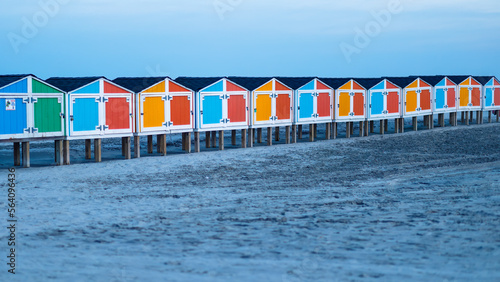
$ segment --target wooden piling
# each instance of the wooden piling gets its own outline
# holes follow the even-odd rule
[[[217,145],[217,133],[216,131],[212,131],[211,136],[211,140],[212,138],[211,143],[213,148],[215,148]],[[219,137],[220,139],[220,136]]]
[[[101,139],[94,139],[94,154],[95,162],[100,162],[102,161],[101,148]]]
[[[303,138],[303,127],[302,125],[298,125],[298,138],[299,140]]]
[[[399,118],[395,118],[395,130],[394,130],[397,135],[399,132]]]
[[[19,142],[15,142],[13,143],[14,151],[14,166],[20,166],[21,164],[21,152],[20,147],[21,147]]]
[[[262,143],[262,128],[258,128],[257,131],[257,141],[258,143]]]
[[[195,133],[194,131],[194,140],[195,152],[197,153],[201,152],[200,141],[200,132],[196,131]]]
[[[370,121],[370,133],[374,133],[374,121]]]
[[[350,134],[353,135],[354,133],[354,122],[350,122]]]
[[[413,130],[416,131],[418,130],[418,119],[417,117],[413,117],[412,120]]]
[[[365,136],[368,137],[369,135],[369,121],[365,121],[364,124],[364,128]]]
[[[276,142],[280,141],[280,129],[279,127],[275,127],[275,140]]]
[[[70,165],[70,145],[69,140],[64,140],[63,143],[63,164],[66,165]]]
[[[56,164],[59,166],[63,165],[64,161],[63,156],[63,140],[55,140],[55,154]]]
[[[236,130],[232,130],[231,133],[231,145],[236,146]]]
[[[433,115],[428,115],[428,119],[427,117],[428,123],[428,129],[432,129],[433,127]]]
[[[188,132],[186,134],[185,140],[186,138],[185,149],[186,153],[190,154],[191,152],[192,147],[191,138],[191,134],[192,133]]]
[[[351,127],[350,122],[346,122],[346,138],[350,138],[351,134]]]
[[[404,133],[405,129],[405,119],[403,118],[399,118],[400,125],[399,128],[401,133]]]
[[[481,124],[481,111],[476,111],[476,124]]]
[[[140,140],[140,136],[134,136],[134,158],[139,158],[141,157],[140,148],[141,150]]]
[[[124,143],[124,155],[125,159],[131,159],[131,137],[124,137],[122,142]]]
[[[385,120],[380,120],[380,135],[384,135],[385,133]]]
[[[359,123],[359,137],[363,137],[364,135],[364,123],[365,122],[361,121]]]
[[[318,132],[317,128],[317,124],[313,124],[313,136],[316,140],[317,138],[317,130]]]
[[[388,120],[387,119],[384,121],[385,125],[384,126],[385,132],[388,132]]]
[[[160,153],[162,156],[166,156],[167,155],[166,138],[166,134],[160,134],[162,135],[158,135],[159,140],[158,144],[159,142]]]
[[[296,142],[297,144],[297,125],[292,125],[292,131],[291,135],[292,134],[291,138],[292,140],[291,142],[295,144]]]
[[[121,138],[122,152],[122,156],[125,156],[126,154],[126,138],[128,137],[123,137]]]
[[[24,168],[29,168],[30,166],[30,142],[22,142],[22,163]]]
[[[224,150],[224,132],[225,131],[221,130],[219,132],[219,150],[222,150],[220,151]]]
[[[148,154],[152,154],[153,152],[153,137],[152,135],[148,135],[147,138],[147,152]]]
[[[162,151],[161,148],[162,136],[160,133],[158,136],[157,134],[157,153],[160,153],[161,155]]]
[[[249,129],[248,132],[248,147],[252,148],[254,145],[255,133],[255,129]]]
[[[273,141],[272,132],[272,127],[268,127],[267,130],[267,144],[268,146],[272,146],[272,139]]]
[[[285,129],[285,142],[286,144],[290,144],[290,126],[286,126]]]
[[[490,111],[488,111],[488,123],[491,123],[492,121],[492,112]]]
[[[206,135],[205,138],[206,148],[210,148],[211,146],[211,133],[210,131],[206,131],[205,134]]]
[[[91,139],[85,139],[85,159],[90,160],[92,157],[92,153],[91,146],[92,142]]]
[[[473,122],[473,116],[474,112],[472,111],[469,112],[470,118],[469,123],[472,124]]]
[[[247,148],[247,129],[242,129],[241,132],[241,147],[243,148]]]
[[[314,141],[314,126],[315,125],[311,124],[309,126],[309,141],[312,142]]]
[[[330,140],[331,138],[331,123],[326,123],[325,126],[325,138],[326,140]]]

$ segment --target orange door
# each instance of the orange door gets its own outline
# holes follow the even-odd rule
[[[407,91],[406,96],[406,113],[411,113],[416,111],[417,105],[417,95],[416,91]]]
[[[232,123],[237,122],[246,122],[246,100],[244,99],[244,95],[230,95],[229,99],[228,100],[228,118]]]
[[[291,112],[290,105],[290,98],[289,94],[278,94],[276,100],[276,115],[279,121],[280,120],[286,120],[290,119],[290,110]]]
[[[363,93],[355,93],[354,97],[353,98],[353,111],[355,116],[364,116],[364,107],[365,109],[364,101],[364,97]]]
[[[321,117],[329,117],[330,115],[330,97],[329,93],[319,93],[317,99],[317,112],[320,118]]]
[[[108,98],[108,102],[106,102],[106,125],[109,126],[109,130],[126,129],[130,128],[130,124],[129,119],[130,119],[129,106],[129,102],[127,102],[127,98]]]
[[[191,113],[190,100],[188,100],[188,96],[174,96],[170,103],[170,120],[173,124],[173,126],[187,125],[191,125]]]
[[[387,110],[389,114],[395,113],[399,113],[399,97],[398,92],[389,92],[387,96]]]
[[[422,90],[420,94],[420,108],[423,110],[430,110],[431,108],[431,95],[430,90]]]
[[[460,107],[467,107],[467,106],[469,103],[469,92],[468,88],[462,87],[464,88],[460,88]]]
[[[351,109],[351,97],[349,94],[349,92],[340,92],[339,95],[339,117],[345,117],[349,116]]]

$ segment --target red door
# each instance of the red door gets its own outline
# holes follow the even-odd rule
[[[494,103],[497,107],[498,106],[500,105],[500,88],[494,88]]]
[[[478,88],[473,88],[472,93],[472,97],[471,99],[473,106],[480,106],[480,89]]]
[[[191,115],[190,102],[187,96],[174,96],[170,103],[170,120],[173,124],[173,126],[190,125],[191,121],[190,117]]]
[[[389,114],[395,113],[399,113],[399,97],[398,92],[389,92],[387,98],[387,110]]]
[[[329,93],[319,93],[317,99],[317,112],[320,118],[321,117],[329,117],[330,115],[330,97]]]
[[[230,95],[228,101],[228,118],[232,123],[237,122],[246,122],[246,100],[244,99],[244,95]]]
[[[353,107],[354,115],[357,116],[364,116],[364,95],[361,93],[355,93],[353,99]]]
[[[449,88],[447,92],[447,104],[449,108],[452,108],[456,106],[455,103],[456,98],[455,100],[456,93],[455,89],[451,88]]]
[[[420,96],[420,108],[423,110],[430,110],[431,108],[431,97],[430,90],[422,90]]]
[[[276,115],[279,121],[280,120],[286,120],[290,119],[290,98],[289,94],[278,94],[278,96],[276,99]]]
[[[129,102],[127,102],[127,98],[108,98],[108,102],[106,102],[106,125],[109,126],[109,130],[126,129],[130,128],[130,124],[129,122],[130,118],[129,107]]]

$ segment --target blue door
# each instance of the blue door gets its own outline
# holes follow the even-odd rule
[[[202,97],[203,101],[202,100],[203,105],[202,120],[203,125],[207,125],[220,124],[223,117],[222,103],[222,99],[217,95],[218,96],[204,96]]]
[[[26,104],[24,103],[22,98],[0,98],[0,134],[21,134],[25,133],[24,131],[27,127],[27,119]]]
[[[73,131],[77,132],[80,131],[96,131],[96,129],[99,125],[99,105],[95,98],[75,98],[75,101],[73,105],[73,116],[71,120],[73,124]]]
[[[383,114],[384,110],[384,97],[383,92],[372,92],[371,95],[371,115],[379,115]]]
[[[444,109],[445,103],[445,93],[444,89],[438,89],[440,88],[436,89],[436,109]]]
[[[299,117],[300,119],[304,119],[313,118],[314,110],[314,97],[312,93],[302,93],[300,94],[299,95]]]
[[[485,95],[485,107],[489,107],[492,106],[493,102],[493,88],[486,88]]]

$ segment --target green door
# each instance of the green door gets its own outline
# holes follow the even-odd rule
[[[62,132],[61,102],[58,101],[58,98],[42,98],[38,97],[36,102],[34,104],[34,128],[38,129],[38,133],[43,133]]]

